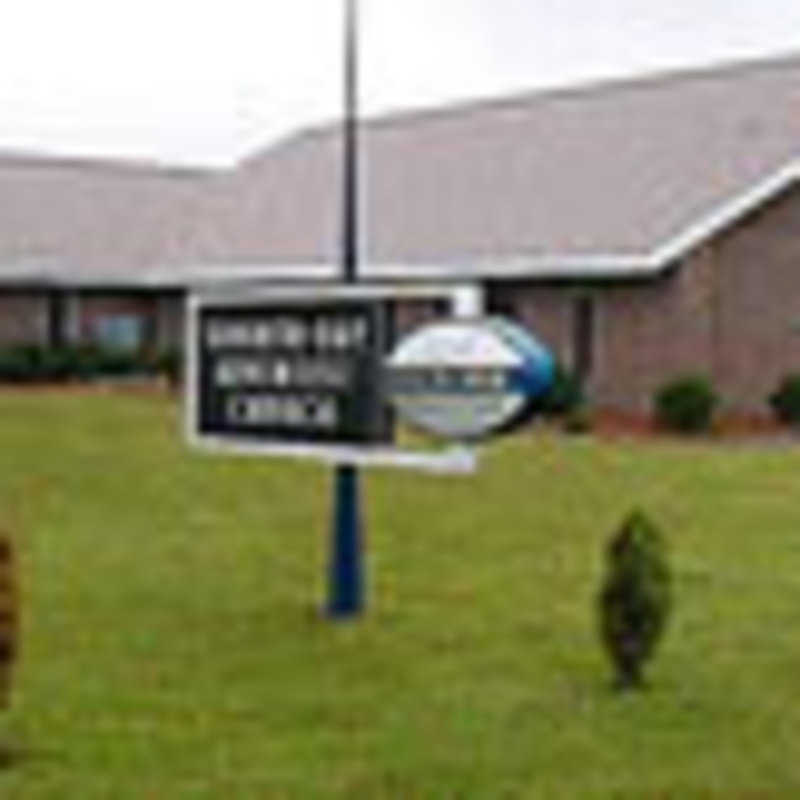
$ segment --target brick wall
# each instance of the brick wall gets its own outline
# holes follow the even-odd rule
[[[592,294],[596,303],[595,367],[587,387],[598,405],[645,412],[651,408],[653,392],[665,381],[681,373],[698,372],[711,377],[728,411],[768,414],[766,399],[783,375],[791,371],[800,372],[800,189],[794,189],[756,211],[706,244],[657,279],[638,283],[594,285],[544,285],[533,282],[489,285],[489,307],[511,312],[532,329],[568,367],[573,365],[573,302],[578,295]]]
[[[157,346],[161,349],[179,348],[183,346],[185,327],[185,296],[183,292],[174,292],[167,294],[160,295],[157,300],[156,315],[157,313],[156,334]]]
[[[0,344],[43,344],[47,342],[48,330],[48,299],[46,293],[28,292],[1,292],[0,297]]]
[[[714,262],[709,251],[705,248],[689,258],[682,268],[671,270],[655,280],[624,284],[540,285],[535,283],[497,284],[488,287],[489,310],[511,313],[537,335],[566,367],[573,368],[575,361],[574,322],[575,304],[579,297],[592,296],[595,304],[594,366],[587,382],[587,391],[595,404],[640,412],[650,411],[653,393],[668,377],[687,372],[711,372]]]
[[[800,372],[800,190],[794,189],[767,205],[719,238],[713,247],[717,271],[716,295],[715,377],[732,408],[766,411],[765,398],[788,371]]]
[[[682,374],[699,373],[713,377],[714,287],[715,266],[712,252],[703,247],[680,265],[653,281],[636,285],[610,287],[602,292],[599,301],[596,370],[590,385],[593,396],[600,405],[642,412],[651,410],[653,395],[665,381]]]

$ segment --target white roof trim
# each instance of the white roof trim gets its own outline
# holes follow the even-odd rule
[[[6,262],[0,262],[0,284],[7,283],[32,283],[48,281],[49,276],[64,267],[59,261],[51,258],[35,256],[29,256]]]
[[[453,282],[468,282],[488,278],[558,277],[576,275],[621,277],[654,269],[651,257],[634,255],[581,256],[571,255],[562,257],[511,258],[500,260],[477,260],[436,263],[365,263],[360,266],[359,277],[363,281],[384,282],[432,281]],[[210,285],[256,281],[277,282],[337,282],[340,277],[340,267],[335,264],[308,264],[278,265],[266,264],[241,264],[164,268],[135,277],[136,283],[155,286],[182,283],[197,289]]]
[[[662,268],[682,256],[709,239],[715,234],[729,227],[744,216],[787,189],[800,178],[800,160],[793,160],[746,191],[713,211],[657,249],[650,259],[658,268]]]
[[[279,302],[287,300],[312,303],[333,299],[391,299],[395,298],[422,299],[448,299],[454,308],[462,302],[464,291],[472,291],[477,288],[471,283],[400,283],[396,285],[365,283],[347,284],[330,282],[317,284],[310,287],[304,283],[286,283],[278,285],[262,285],[246,287],[219,284],[196,290],[190,294],[188,303],[191,310],[210,304],[233,305],[260,305],[266,302]]]
[[[201,288],[205,286],[229,282],[237,283],[258,280],[266,280],[270,282],[299,282],[310,281],[323,282],[336,280],[339,269],[336,265],[324,263],[310,263],[308,264],[245,264],[213,265],[165,266],[143,273],[142,278],[152,285],[180,283],[189,287]]]
[[[507,279],[532,277],[543,278],[578,277],[623,277],[651,270],[651,258],[646,255],[600,255],[588,254],[584,256],[574,255],[531,257],[515,257],[498,260],[481,260],[435,264],[366,264],[362,267],[361,276],[371,280],[431,279],[452,281],[491,278],[503,278]]]

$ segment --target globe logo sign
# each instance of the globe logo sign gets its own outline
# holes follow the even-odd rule
[[[490,318],[482,320],[449,320],[428,325],[414,332],[401,342],[386,362],[389,395],[400,416],[410,423],[428,432],[456,440],[475,440],[507,429],[525,417],[535,399],[544,394],[552,384],[554,376],[554,360],[546,348],[524,328],[502,318]]]

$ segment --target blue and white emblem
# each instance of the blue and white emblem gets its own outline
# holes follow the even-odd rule
[[[414,332],[404,339],[386,361],[389,395],[399,414],[410,423],[426,431],[452,439],[469,441],[500,431],[524,416],[534,400],[546,392],[552,383],[554,374],[554,360],[548,351],[525,329],[501,317],[479,320],[451,320],[430,324]]]

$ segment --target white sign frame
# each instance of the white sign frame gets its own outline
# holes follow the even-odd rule
[[[254,305],[292,303],[313,305],[322,301],[379,299],[394,300],[444,299],[450,302],[453,316],[473,316],[481,312],[480,289],[474,285],[454,284],[431,285],[341,284],[286,284],[266,287],[260,286],[195,290],[188,298],[185,323],[186,371],[184,386],[184,420],[185,436],[190,447],[213,454],[252,457],[272,457],[313,460],[336,466],[385,467],[407,469],[442,474],[470,474],[476,471],[478,463],[476,449],[466,445],[456,445],[437,451],[414,451],[386,445],[335,445],[298,442],[239,440],[231,436],[217,436],[200,433],[199,421],[199,318],[202,308],[228,306],[239,308]]]

